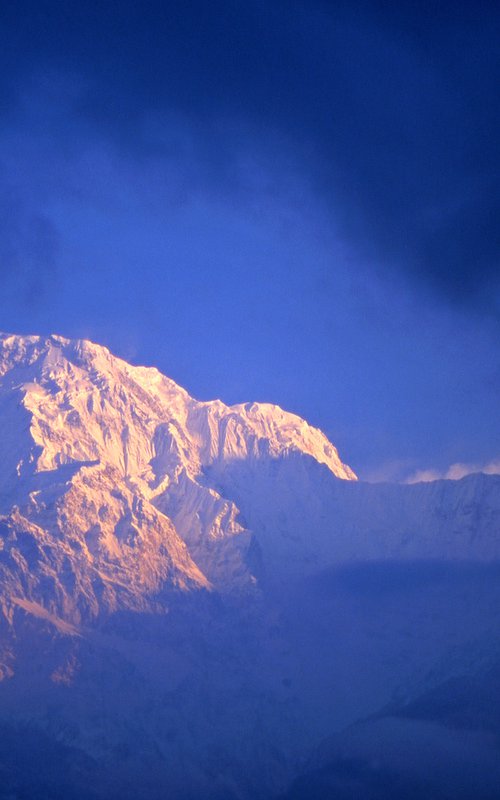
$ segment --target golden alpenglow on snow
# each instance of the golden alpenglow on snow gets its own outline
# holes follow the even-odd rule
[[[337,789],[343,786],[346,758],[370,764],[390,750],[402,737],[424,754],[429,736],[441,750],[445,784],[458,767],[463,751],[445,725],[417,732],[403,710],[430,692],[445,693],[450,677],[469,669],[471,636],[483,642],[475,680],[491,683],[497,656],[488,637],[500,599],[500,476],[472,475],[460,480],[405,484],[369,484],[358,480],[323,433],[295,415],[267,403],[200,402],[154,368],[132,366],[95,343],[59,337],[1,335],[0,344],[0,719],[8,785],[39,796],[66,785],[70,799],[196,797],[269,798],[287,790],[301,797],[309,783],[320,798],[324,789],[315,772],[317,763]],[[13,765],[25,736],[41,743],[48,772],[28,772],[20,784]],[[477,742],[489,771],[485,791],[499,775],[494,744]],[[403,685],[407,700],[377,722],[353,724],[388,705]],[[389,781],[410,785],[410,765],[391,759]],[[298,764],[312,746],[319,748],[301,778]],[[357,776],[369,786],[378,778],[363,770]],[[468,773],[463,786],[478,784]]]

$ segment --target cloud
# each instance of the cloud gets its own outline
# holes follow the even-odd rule
[[[35,204],[31,204],[23,199],[14,188],[4,184],[0,189],[0,286],[4,295],[9,297],[10,301],[16,303],[20,301],[28,305],[37,305],[49,284],[53,282],[58,267],[59,237],[56,227],[49,217]]]
[[[361,479],[370,483],[401,482],[401,475],[406,475],[414,465],[414,461],[407,459],[390,459],[368,470],[361,473]]]
[[[480,464],[462,463],[458,462],[451,465],[445,470],[430,469],[418,470],[407,479],[404,483],[411,484],[422,482],[430,482],[438,480],[459,480],[471,474],[482,473],[490,475],[500,475],[500,458],[484,464]]]
[[[423,13],[414,3],[383,7],[378,3],[273,2],[191,1],[183,4],[122,2],[118,18],[114,5],[88,2],[83,13],[77,3],[61,12],[58,2],[23,0],[2,12],[8,46],[0,56],[1,91],[11,98],[7,113],[12,114],[12,96],[36,73],[48,69],[81,81],[84,91],[73,101],[67,122],[82,136],[110,138],[133,161],[171,156],[178,148],[185,151],[196,136],[196,163],[214,185],[230,184],[235,152],[276,139],[292,150],[329,212],[332,227],[339,230],[367,262],[392,268],[455,304],[498,313],[498,219],[500,192],[493,176],[498,170],[498,106],[494,63],[500,25],[500,13],[493,3],[461,4],[441,3]],[[187,121],[185,133],[175,142],[159,130],[172,114]],[[157,132],[152,135],[150,120],[159,120]],[[67,130],[57,134],[67,145]]]

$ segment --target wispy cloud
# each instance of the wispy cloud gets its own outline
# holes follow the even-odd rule
[[[463,463],[459,462],[452,464],[445,470],[438,470],[433,468],[418,470],[405,480],[406,483],[411,484],[422,482],[430,482],[443,479],[452,480],[458,480],[471,474],[478,473],[482,473],[492,475],[500,475],[500,458],[484,464]]]

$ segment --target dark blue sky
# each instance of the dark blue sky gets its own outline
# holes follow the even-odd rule
[[[494,3],[258,2],[27,2],[19,0],[1,4],[0,91],[0,328],[20,332],[51,332],[90,337],[136,363],[154,364],[203,400],[218,396],[228,402],[256,399],[274,401],[323,428],[360,475],[405,477],[422,468],[444,469],[458,461],[479,465],[500,459],[500,350],[500,287],[498,261],[498,50],[500,14]]]

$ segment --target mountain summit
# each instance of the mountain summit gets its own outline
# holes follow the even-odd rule
[[[482,637],[487,659],[494,663],[498,624],[500,541],[500,476],[473,475],[463,479],[408,486],[359,482],[321,431],[274,405],[257,403],[229,406],[220,401],[200,402],[155,369],[132,366],[94,343],[58,337],[1,335],[0,340],[0,742],[1,797],[63,797],[73,800],[197,800],[200,796],[236,800],[269,800],[289,787],[310,749],[360,718],[383,708],[403,683],[415,698],[470,668],[471,641]],[[348,777],[336,745],[327,749],[332,782]],[[351,767],[364,726],[353,729]],[[20,772],[29,745],[31,762]]]
[[[225,591],[251,584],[253,539],[235,503],[217,489],[227,467],[243,462],[256,464],[297,457],[320,464],[337,478],[353,481],[356,477],[321,431],[275,405],[255,403],[227,406],[220,401],[199,402],[155,368],[135,367],[114,356],[106,348],[85,340],[72,341],[55,335],[50,337],[2,335],[0,339],[0,436],[4,455],[0,467],[0,511],[3,515],[3,570],[9,572],[1,587],[26,608],[48,607],[75,623],[102,610],[111,611],[121,607],[139,608],[168,589],[217,588]]]

